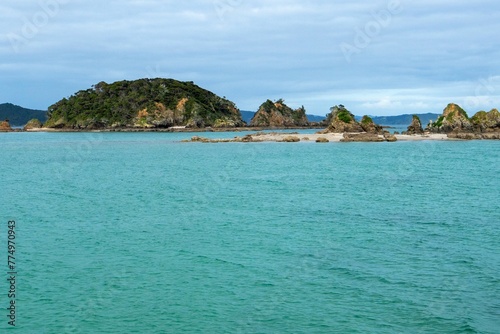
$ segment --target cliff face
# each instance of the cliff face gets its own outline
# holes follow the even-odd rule
[[[268,100],[261,105],[259,109],[250,122],[250,126],[269,127],[282,127],[305,126],[309,125],[304,107],[294,110],[289,107],[281,99],[275,102]]]
[[[327,119],[329,122],[326,132],[340,133],[349,132],[363,132],[365,131],[361,125],[356,121],[354,115],[343,106],[335,106],[331,108],[331,114],[327,115]]]
[[[48,119],[44,126],[51,128],[96,129],[121,127],[128,128],[162,128],[174,126],[201,127],[229,127],[244,126],[240,113],[234,103],[196,85],[192,82],[182,82],[171,79],[141,79],[133,81],[121,81],[110,84],[103,82],[98,83],[90,89],[80,91],[67,99],[62,100],[49,107]]]
[[[412,135],[419,134],[423,134],[424,132],[420,118],[416,115],[413,115],[413,119],[411,124],[408,126],[407,130],[404,134]]]

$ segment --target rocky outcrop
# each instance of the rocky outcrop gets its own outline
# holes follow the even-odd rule
[[[318,137],[316,140],[317,143],[329,143],[329,140],[326,138],[322,137]]]
[[[10,125],[8,120],[5,120],[0,122],[0,132],[8,132],[13,131],[13,130]]]
[[[420,119],[417,115],[413,115],[412,123],[408,126],[407,131],[402,134],[413,135],[420,135],[424,134],[424,132]]]
[[[356,133],[365,131],[361,125],[356,121],[354,115],[348,110],[344,106],[340,105],[341,106],[335,106],[331,108],[331,113],[327,117],[330,121],[327,128],[325,132],[342,133],[348,132],[352,132]]]
[[[497,109],[493,109],[489,112],[481,111],[477,112],[473,117],[469,119],[466,112],[456,104],[449,104],[444,110],[442,115],[434,122],[429,123],[425,131],[436,133],[446,133],[449,138],[470,140],[475,139],[500,139],[500,113]]]
[[[24,131],[29,131],[29,130],[42,128],[42,123],[37,119],[32,119],[27,122],[27,123],[23,128]]]
[[[259,109],[250,122],[250,126],[259,127],[300,127],[309,125],[304,107],[294,110],[287,106],[282,99],[275,102],[268,100],[261,105]]]
[[[365,132],[370,133],[382,134],[384,132],[382,127],[374,123],[373,119],[366,115],[361,119],[360,124],[361,126]]]
[[[434,122],[430,122],[426,129],[428,131],[434,133],[449,133],[454,131],[457,132],[471,132],[473,129],[472,125],[466,112],[461,107],[454,103],[450,103],[443,111],[442,115]]]
[[[217,127],[238,127],[246,125],[243,121],[239,110],[234,103],[196,85],[192,82],[183,82],[172,79],[142,79],[131,81],[122,81],[111,83],[100,82],[89,89],[80,91],[68,98],[63,99],[49,107],[48,119],[44,126],[50,128],[72,129],[79,130],[138,128],[167,128],[177,126],[184,126],[190,128]]]
[[[500,112],[496,109],[492,109],[490,112],[480,111],[475,114],[471,119],[472,124],[474,132],[488,133],[489,132],[500,132]]]
[[[288,136],[284,137],[281,141],[280,139],[280,142],[299,142],[300,140],[300,138],[296,136]]]

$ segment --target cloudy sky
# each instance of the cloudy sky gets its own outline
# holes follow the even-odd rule
[[[328,0],[198,0],[182,1],[160,0],[22,0],[3,0],[0,5],[0,103],[9,102],[30,108],[44,109],[61,99],[101,81],[111,82],[149,77],[166,77],[195,83],[233,101],[243,110],[255,110],[267,99],[283,98],[288,105],[295,108],[304,105],[309,114],[325,115],[333,105],[343,104],[356,114],[385,115],[421,112],[441,112],[448,102],[456,102],[472,113],[481,109],[500,108],[500,2],[496,0],[366,0],[350,1]]]

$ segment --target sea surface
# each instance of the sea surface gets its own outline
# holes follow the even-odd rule
[[[500,141],[440,141],[377,143],[180,143],[193,133],[4,133],[0,135],[0,276],[0,333],[14,328],[8,324],[9,290],[7,260],[8,220],[16,221],[16,330],[20,333],[500,333]],[[232,137],[241,133],[203,133],[212,137]]]

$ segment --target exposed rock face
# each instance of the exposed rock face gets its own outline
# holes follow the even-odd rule
[[[496,139],[500,138],[500,112],[496,109],[492,109],[490,112],[480,111],[471,118],[469,119],[466,112],[456,104],[449,104],[442,114],[436,122],[432,122],[427,126],[426,130],[436,133],[446,133],[450,138],[465,139]]]
[[[341,133],[350,132],[363,132],[365,131],[361,125],[356,121],[354,115],[343,106],[342,105],[338,106],[331,107],[331,113],[326,118],[331,120],[325,132]]]
[[[192,82],[183,82],[172,79],[164,79],[159,78],[115,82],[110,84],[103,82],[94,85],[91,89],[83,90],[50,106],[48,114],[49,118],[44,126],[50,128],[81,129],[85,130],[123,128],[164,128],[176,126],[183,126],[195,128],[208,127],[236,127],[245,125],[237,108],[234,103],[196,85]]]
[[[284,127],[305,126],[309,125],[304,107],[294,110],[287,106],[282,99],[275,102],[268,100],[261,105],[259,109],[250,122],[250,126],[263,127]]]
[[[471,123],[466,112],[462,108],[456,104],[451,103],[443,110],[443,114],[438,118],[436,122],[431,122],[426,129],[431,132],[438,133],[449,133],[453,131],[458,132],[469,132],[473,130],[472,124]]]
[[[404,134],[412,135],[416,135],[416,134],[420,135],[424,133],[420,119],[417,115],[413,115],[413,119],[411,124],[408,126],[407,130]]]
[[[42,123],[37,119],[31,119],[31,120],[27,122],[28,123],[24,126],[23,130],[28,130],[42,128]]]
[[[365,132],[370,133],[382,134],[383,132],[383,128],[373,122],[372,118],[366,115],[364,115],[360,123],[361,126]]]
[[[8,120],[4,120],[6,121],[1,121],[0,124],[0,131],[2,132],[6,132],[13,131],[13,130],[10,125]]]

